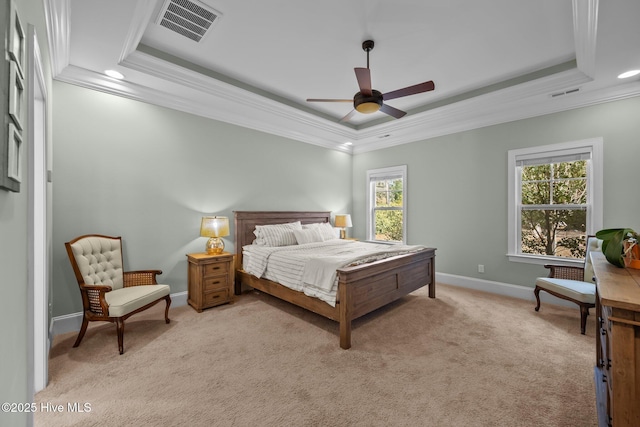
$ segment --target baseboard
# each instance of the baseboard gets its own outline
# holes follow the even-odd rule
[[[52,342],[54,336],[66,333],[79,331],[82,323],[82,312],[65,315],[57,316],[52,319],[50,331],[50,341]],[[184,291],[179,293],[171,294],[171,307],[179,307],[187,304],[188,292]]]
[[[526,300],[535,301],[532,287],[523,286],[474,278],[443,273],[436,273],[436,281],[440,283],[472,289],[488,292],[500,295],[512,297]],[[577,305],[568,301],[554,297],[545,292],[540,292],[540,299],[542,303],[554,304],[578,309]]]

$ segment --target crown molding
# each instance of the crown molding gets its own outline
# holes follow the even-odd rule
[[[422,130],[413,132],[409,128],[403,132],[395,132],[392,139],[382,140],[374,134],[370,143],[361,145],[354,145],[353,153],[358,154],[404,144],[484,127],[586,107],[640,96],[640,82],[636,81],[628,84],[594,91],[567,95],[557,99],[553,99],[545,95],[524,99],[512,104],[505,104],[493,111],[487,111],[482,115],[465,113],[444,107],[440,111],[435,112],[430,124],[424,120],[420,126],[414,126]],[[484,106],[491,109],[490,103]],[[485,108],[478,104],[477,108]]]
[[[541,96],[550,102],[552,101],[548,94],[562,89],[573,88],[592,80],[578,69],[573,69],[511,87],[478,96],[406,117],[400,120],[371,127],[360,131],[358,140],[354,144],[354,153],[359,153],[434,137],[513,120],[509,117],[517,113],[524,117],[535,114],[531,109],[531,99]],[[386,140],[380,140],[380,134],[394,136]]]
[[[45,17],[45,21],[49,45],[50,59],[52,70],[54,77],[59,74],[69,65],[70,59],[70,0],[44,0]]]
[[[195,79],[210,79],[204,76],[182,69],[186,74],[180,72],[180,66],[175,69],[176,84],[169,85],[163,80],[159,82],[160,87],[143,86],[126,81],[114,79],[92,71],[71,65],[65,68],[62,73],[56,76],[56,80],[82,87],[161,106],[228,123],[327,148],[350,152],[344,145],[345,141],[353,140],[355,131],[349,128],[335,129],[338,125],[254,94],[238,94],[242,89],[217,81],[212,85],[197,83]],[[220,86],[230,86],[218,93]],[[189,82],[190,77],[195,81]]]
[[[596,52],[597,30],[599,0],[572,0],[573,12],[573,22],[576,57],[579,69],[588,76],[592,77],[595,75],[596,61]]]
[[[138,0],[130,23],[128,32],[124,42],[121,54],[118,60],[118,63],[122,63],[127,57],[135,51],[142,38],[147,27],[152,18],[154,10],[157,4],[156,0]]]

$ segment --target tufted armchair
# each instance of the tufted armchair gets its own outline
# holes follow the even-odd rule
[[[583,267],[572,266],[546,265],[544,267],[550,270],[548,277],[543,277],[537,278],[534,293],[537,303],[534,311],[539,311],[540,305],[540,300],[539,295],[540,291],[545,291],[556,297],[570,301],[576,304],[580,307],[581,319],[581,334],[585,335],[586,320],[589,313],[589,309],[595,307],[595,296],[596,286],[594,280],[594,274],[593,267],[591,262],[590,253],[596,251],[602,252],[602,240],[590,235],[587,240],[585,262]]]
[[[166,301],[165,322],[170,323],[168,313],[171,302],[169,285],[157,284],[156,275],[163,273],[159,270],[151,270],[124,272],[121,237],[112,237],[101,235],[84,235],[64,244],[79,286],[82,298],[84,312],[82,325],[73,347],[78,347],[84,336],[89,321],[108,321],[116,324],[118,340],[119,352],[123,354],[124,321],[133,314],[143,311],[164,299]]]

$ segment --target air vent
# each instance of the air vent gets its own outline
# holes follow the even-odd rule
[[[166,0],[155,23],[174,32],[197,42],[202,40],[215,22],[220,18],[221,14],[213,9],[202,3],[188,0]]]
[[[554,93],[553,92],[550,96],[553,98],[560,96],[567,95],[569,94],[578,92],[580,89],[581,88],[573,88],[575,89],[570,89],[566,91]]]

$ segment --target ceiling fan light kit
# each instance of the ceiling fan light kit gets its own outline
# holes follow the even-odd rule
[[[376,90],[372,90],[371,96],[366,96],[360,92],[356,93],[353,100],[354,108],[359,112],[365,114],[370,114],[379,111],[383,103],[382,93]]]
[[[403,117],[407,113],[384,103],[384,101],[434,90],[435,88],[433,81],[429,81],[382,94],[382,93],[372,88],[371,81],[371,76],[369,66],[369,52],[374,48],[374,41],[368,39],[362,43],[362,48],[367,54],[367,68],[354,68],[360,91],[354,95],[353,100],[354,109],[340,120],[342,122],[347,121],[353,116],[356,111],[365,114],[371,114],[380,111],[397,119]],[[309,98],[306,102],[351,102],[351,100],[343,99],[325,99]]]

